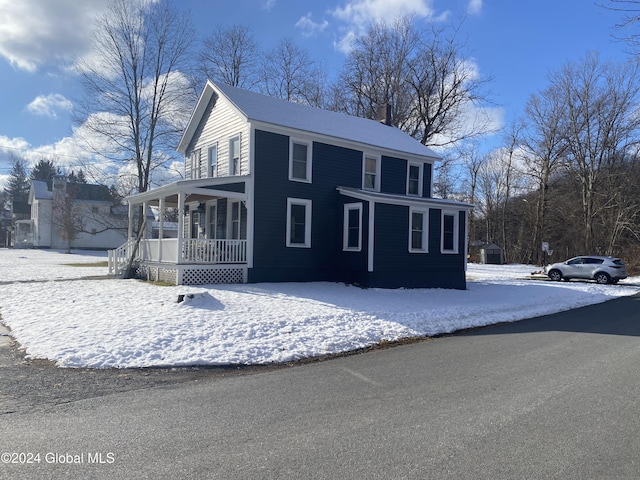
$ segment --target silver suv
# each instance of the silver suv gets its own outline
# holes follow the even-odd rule
[[[561,263],[555,263],[545,267],[545,272],[550,279],[555,281],[575,279],[592,279],[601,284],[616,283],[620,280],[627,278],[627,274],[625,264],[618,258],[603,256],[579,256]]]

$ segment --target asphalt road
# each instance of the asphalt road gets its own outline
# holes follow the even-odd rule
[[[20,368],[46,372],[30,377],[25,369],[23,382],[47,395],[56,388],[43,380],[49,371],[65,394],[60,402],[40,401],[35,395],[16,403],[19,388],[3,398],[7,413],[0,416],[0,478],[270,479],[640,479],[640,297],[628,297],[574,311],[311,364],[276,369],[232,371],[210,370],[185,370],[172,372],[112,371],[84,380],[91,372],[70,372],[43,365],[4,366],[0,370]],[[110,393],[91,391],[90,383],[120,385],[108,376],[120,374],[133,376]],[[65,387],[65,383],[84,382],[85,389]]]

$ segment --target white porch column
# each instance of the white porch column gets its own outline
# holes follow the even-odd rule
[[[176,260],[178,264],[183,263],[183,257],[182,253],[183,249],[184,223],[184,214],[185,200],[186,198],[184,193],[178,193],[178,222],[177,245],[177,256]]]
[[[165,197],[161,197],[159,200],[159,223],[158,246],[158,261],[162,263],[162,254],[163,236],[164,238],[163,231],[163,225],[165,210]]]
[[[143,227],[144,228],[142,233],[141,238],[146,239],[147,237],[147,226],[146,221],[148,217],[149,210],[149,206],[148,202],[144,202],[143,205],[142,211],[143,219],[142,223]]]
[[[134,207],[133,203],[129,202],[128,207],[128,233],[127,240],[131,239],[133,236],[134,211]]]

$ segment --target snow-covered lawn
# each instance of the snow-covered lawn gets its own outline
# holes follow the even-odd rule
[[[64,367],[134,367],[272,363],[353,350],[386,340],[446,333],[470,327],[524,319],[600,302],[640,292],[640,277],[630,278],[617,285],[605,286],[584,282],[557,283],[531,279],[531,273],[540,268],[523,265],[469,265],[467,290],[421,289],[366,289],[330,283],[305,283],[187,286],[158,286],[139,281],[81,277],[106,275],[107,267],[90,265],[107,260],[105,252],[75,252],[71,255],[51,250],[22,250],[0,249],[0,313],[2,322],[11,328],[11,334],[32,358],[47,358]],[[176,302],[179,294],[194,295],[181,303]],[[69,266],[83,262],[89,266]]]

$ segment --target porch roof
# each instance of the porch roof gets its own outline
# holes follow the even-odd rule
[[[402,195],[376,192],[349,187],[339,187],[336,187],[340,194],[353,198],[368,201],[390,204],[412,206],[427,206],[435,208],[455,208],[465,210],[473,210],[474,204],[445,199]]]
[[[164,198],[166,205],[173,206],[177,206],[179,197],[181,194],[185,195],[185,202],[202,202],[214,198],[225,197],[240,200],[247,200],[247,192],[240,192],[225,190],[223,184],[215,181],[216,179],[207,178],[199,180],[184,180],[178,181],[141,193],[126,197],[126,201],[132,205],[139,205],[145,203],[154,206],[159,206],[160,199]],[[230,178],[225,178],[227,184]]]

